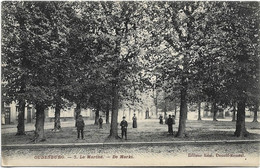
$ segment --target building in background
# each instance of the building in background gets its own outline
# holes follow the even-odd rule
[[[17,124],[18,122],[18,105],[15,101],[10,104],[3,103],[2,105],[5,106],[2,108],[1,117],[1,124],[4,125],[13,124]],[[64,109],[61,109],[60,115],[61,121],[74,120],[75,118],[75,110],[76,106],[72,106]],[[26,105],[25,110],[25,123],[34,123],[35,121],[36,114],[36,110],[34,106],[32,105]],[[46,122],[50,122],[54,121],[55,113],[55,108],[49,107],[49,108],[45,110],[45,120]],[[86,109],[81,109],[81,114],[84,118],[92,120],[95,118],[95,113],[93,109],[88,109],[90,108]],[[102,112],[99,113],[102,115]]]
[[[10,103],[12,104],[8,104],[4,103],[4,107],[2,108],[3,110],[1,114],[1,123],[4,124],[16,124],[18,119],[18,104],[15,102]],[[36,111],[33,105],[26,105],[25,110],[25,123],[31,123],[35,117],[35,113]]]

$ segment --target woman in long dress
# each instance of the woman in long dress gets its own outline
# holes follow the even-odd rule
[[[132,119],[133,121],[133,128],[137,128],[137,117],[135,115],[135,113]]]

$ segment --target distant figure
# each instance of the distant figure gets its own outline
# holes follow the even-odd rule
[[[169,115],[169,117],[167,121],[168,127],[168,133],[173,135],[173,130],[172,126],[173,124],[173,120],[171,115]]]
[[[159,123],[162,124],[163,124],[163,116],[161,114],[159,118]]]
[[[101,115],[98,121],[99,125],[99,129],[102,129],[103,120]]]
[[[125,117],[124,115],[123,119],[120,124],[122,132],[122,140],[124,135],[126,140],[127,140],[127,130],[128,124],[126,120],[125,121]]]
[[[137,128],[137,118],[135,113],[132,119],[133,121],[133,128]]]
[[[77,139],[79,139],[80,137],[80,133],[81,135],[82,140],[83,138],[84,140],[84,128],[85,124],[83,119],[81,114],[80,116],[79,114],[77,121],[76,120],[77,134]]]
[[[145,114],[145,119],[149,119],[149,108],[147,108]]]

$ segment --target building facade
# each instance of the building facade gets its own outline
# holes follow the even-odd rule
[[[4,103],[4,107],[2,108],[1,119],[1,123],[5,125],[12,124],[16,124],[18,119],[18,104],[15,102],[10,103],[12,104],[8,104]],[[25,110],[25,123],[31,123],[35,117],[35,113],[36,111],[33,105],[26,105]]]
[[[2,105],[5,107],[2,107],[1,118],[1,123],[2,125],[17,124],[18,122],[18,113],[19,115],[18,109],[19,105],[15,102],[13,102],[10,104],[3,103]],[[74,120],[75,116],[75,107],[77,106],[71,106],[73,107],[69,107],[62,109],[61,108],[60,115],[61,120],[65,121],[68,120]],[[25,110],[25,123],[34,123],[35,121],[36,114],[36,110],[34,106],[32,105],[26,105]],[[54,121],[55,113],[55,109],[50,107],[51,108],[46,109],[45,112],[45,120],[46,122],[51,121],[49,122]],[[95,115],[95,113],[93,109],[81,109],[81,114],[84,118],[89,119],[94,119]]]

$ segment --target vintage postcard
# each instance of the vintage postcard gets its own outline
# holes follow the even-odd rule
[[[259,146],[260,140],[259,107],[260,95],[259,18],[260,3],[256,1],[246,2],[200,1],[55,1],[2,1],[1,6],[1,94],[1,166],[259,166]]]

